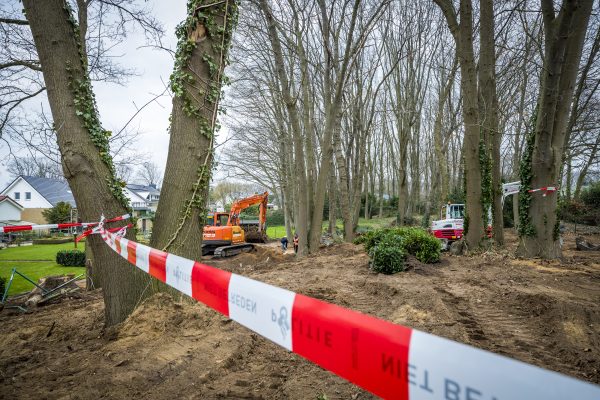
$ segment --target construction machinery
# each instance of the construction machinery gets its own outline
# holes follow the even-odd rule
[[[443,250],[447,250],[452,242],[459,240],[464,236],[464,228],[465,204],[453,204],[449,202],[441,207],[440,220],[432,221],[430,228],[431,233],[442,242],[442,246]],[[504,204],[504,198],[509,195],[518,194],[520,185],[520,181],[507,184],[503,184],[503,194],[502,201]],[[487,220],[490,222],[486,228],[486,233],[489,239],[492,237],[492,211],[490,206],[487,212]]]
[[[432,221],[430,229],[432,234],[442,242],[443,249],[447,249],[452,242],[459,240],[463,237],[464,229],[464,221],[465,205],[448,203],[449,204],[441,206],[440,215],[440,220]]]
[[[252,250],[256,247],[251,243],[265,243],[268,239],[266,233],[266,217],[268,197],[268,192],[251,196],[234,202],[229,213],[223,212],[208,213],[206,224],[203,231],[202,255],[214,254],[215,257],[227,257]],[[240,213],[244,210],[254,205],[259,205],[259,220],[241,220]]]

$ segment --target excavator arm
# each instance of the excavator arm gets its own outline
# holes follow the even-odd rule
[[[263,194],[259,194],[242,199],[237,201],[232,204],[227,225],[230,226],[240,225],[239,215],[242,211],[254,205],[259,204],[259,232],[263,232],[266,228],[266,220],[268,197],[268,192],[264,192]]]

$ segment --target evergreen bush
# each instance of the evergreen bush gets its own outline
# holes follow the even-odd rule
[[[434,263],[439,261],[441,252],[441,243],[438,239],[421,229],[417,228],[408,228],[403,236],[404,240],[404,247],[407,253],[415,256],[420,261],[424,263]]]
[[[383,236],[369,251],[370,261],[370,268],[374,271],[385,274],[392,274],[405,270],[405,265],[404,263],[406,256],[403,246],[403,241],[402,237],[389,233]]]

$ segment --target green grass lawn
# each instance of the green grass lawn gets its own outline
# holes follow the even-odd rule
[[[74,243],[65,243],[63,244],[47,244],[13,247],[0,250],[0,261],[7,260],[43,260],[54,261],[56,257],[56,253],[61,250],[69,250],[74,249]],[[85,243],[78,243],[77,249],[84,251],[85,249]]]
[[[386,218],[374,218],[368,220],[363,218],[359,218],[359,222],[358,226],[361,227],[375,229],[389,226],[391,222],[395,220],[395,217],[388,217]],[[285,233],[285,226],[267,226],[267,234],[270,239],[280,239]],[[341,219],[336,220],[336,225],[340,230],[343,229],[343,223]],[[328,226],[328,221],[323,221],[323,229],[326,229]]]
[[[40,278],[52,275],[60,275],[73,274],[78,275],[85,272],[85,267],[66,267],[58,265],[54,262],[49,262],[45,261],[39,262],[14,262],[0,261],[0,276],[7,279],[7,286],[13,268],[27,276],[35,282]],[[34,286],[23,278],[16,274],[8,294],[12,295],[32,290]]]
[[[52,275],[56,275],[73,274],[78,275],[85,272],[85,267],[66,267],[56,264],[55,260],[57,252],[61,250],[70,250],[74,248],[73,243],[66,243],[62,244],[49,244],[25,246],[4,249],[0,251],[0,276],[4,277],[8,280],[13,268],[27,276],[35,282],[40,278]],[[9,295],[25,292],[33,289],[33,285],[21,277],[16,275],[9,291]],[[79,243],[77,248],[82,251],[85,250],[85,243]],[[48,260],[46,261],[26,261],[28,260]]]

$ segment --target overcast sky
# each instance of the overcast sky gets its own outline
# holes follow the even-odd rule
[[[139,48],[147,44],[144,36],[140,31],[132,33],[118,46],[114,49],[113,54],[120,55],[119,62],[125,67],[135,69],[139,75],[131,78],[125,86],[106,83],[95,83],[94,87],[101,120],[104,127],[115,132],[121,129],[136,111],[136,105],[140,107],[157,94],[163,92],[173,67],[173,58],[165,51],[160,51],[147,48]],[[144,134],[138,139],[136,147],[140,150],[149,154],[153,160],[164,169],[167,157],[169,136],[167,132],[169,115],[171,110],[171,98],[167,96],[146,107],[129,126],[140,130]],[[150,0],[146,3],[153,9],[153,15],[164,24],[165,31],[164,44],[174,50],[176,46],[175,26],[184,19],[186,14],[186,0]],[[11,180],[3,164],[0,168],[0,187],[3,188]],[[4,159],[7,149],[0,149],[0,159]],[[32,106],[39,105],[41,101],[37,98]]]

